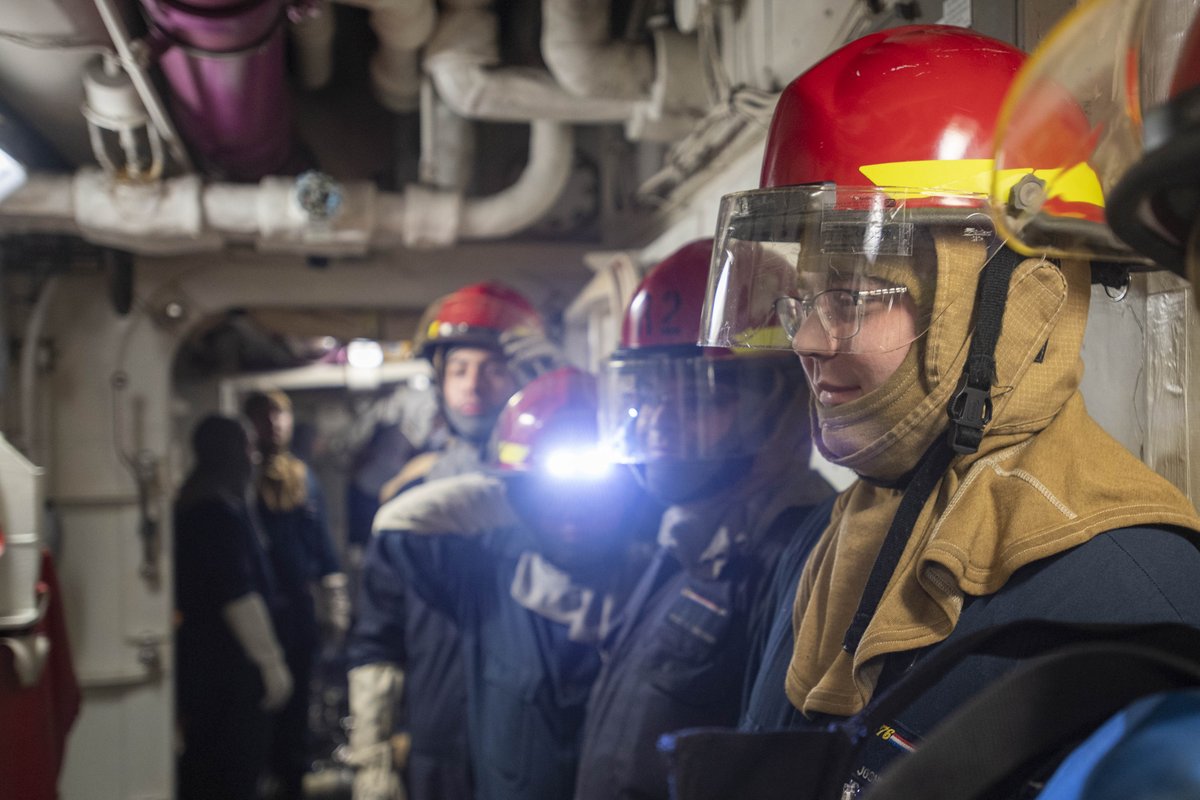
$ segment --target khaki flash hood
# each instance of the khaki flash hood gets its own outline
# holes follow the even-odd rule
[[[787,697],[805,714],[854,715],[870,700],[885,654],[929,646],[945,639],[954,630],[966,596],[996,593],[1018,568],[1075,547],[1103,532],[1127,526],[1164,525],[1200,531],[1200,520],[1186,498],[1109,436],[1088,415],[1078,389],[1082,373],[1081,349],[1090,297],[1089,265],[1070,261],[1060,267],[1041,259],[1025,259],[1012,274],[1002,332],[997,345],[993,417],[977,453],[956,457],[919,515],[903,554],[855,654],[845,653],[841,644],[903,493],[887,485],[910,473],[930,444],[948,428],[947,408],[968,354],[976,281],[986,254],[982,245],[935,236],[937,274],[932,321],[928,333],[914,343],[900,368],[884,386],[857,400],[829,409],[812,403],[814,439],[824,456],[862,476],[837,501],[829,524],[802,572],[793,612],[795,647],[786,682]]]

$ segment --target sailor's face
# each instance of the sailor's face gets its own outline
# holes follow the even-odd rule
[[[456,347],[447,354],[442,383],[442,391],[445,404],[452,411],[465,417],[480,417],[495,416],[516,389],[515,383],[506,366],[506,362],[499,353],[485,348],[467,347]]]

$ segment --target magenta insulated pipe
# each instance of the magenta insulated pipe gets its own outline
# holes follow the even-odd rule
[[[284,169],[292,153],[290,105],[285,76],[285,0],[140,0],[158,37],[163,38],[167,47],[159,62],[171,89],[173,112],[182,135],[200,158],[206,169],[234,180],[255,180]]]

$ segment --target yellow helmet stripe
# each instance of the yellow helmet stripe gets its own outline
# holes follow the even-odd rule
[[[500,464],[508,466],[523,466],[529,457],[530,447],[517,443],[505,441],[501,441],[498,446],[497,453],[497,457]]]
[[[932,193],[960,193],[986,195],[992,193],[993,197],[1007,198],[1012,187],[1025,176],[1031,174],[1044,182],[1046,197],[1064,201],[1090,204],[1100,207],[1104,205],[1103,191],[1097,175],[1087,163],[1080,163],[1068,168],[1035,169],[1007,169],[995,171],[993,159],[963,159],[896,162],[860,166],[860,171],[873,185],[881,187],[911,187]]]

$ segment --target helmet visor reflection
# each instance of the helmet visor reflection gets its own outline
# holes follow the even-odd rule
[[[645,463],[664,460],[728,459],[755,453],[762,445],[762,439],[773,408],[786,390],[779,373],[761,357],[644,357],[611,359],[600,378],[600,435],[611,458],[624,463]]]
[[[948,242],[958,239],[979,250],[979,268],[997,245],[984,199],[977,195],[935,195],[902,189],[856,188],[810,185],[741,193],[724,197],[703,317],[700,344],[711,346],[826,352],[879,353],[903,348],[927,331],[933,320],[958,298],[948,291],[937,297],[937,236]]]

